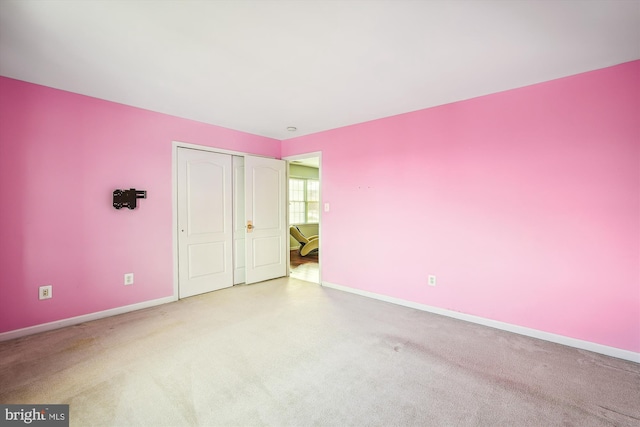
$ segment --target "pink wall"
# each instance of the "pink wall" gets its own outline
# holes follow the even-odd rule
[[[276,157],[280,154],[280,141],[261,137],[0,77],[0,272],[0,332],[7,331],[169,296],[173,294],[172,221],[172,140]],[[141,201],[137,210],[115,210],[110,203],[113,189],[130,187],[147,190],[148,198]],[[38,301],[38,286],[53,284],[53,299]],[[123,287],[123,274],[134,271],[135,286]]]
[[[172,295],[171,140],[176,140],[269,156],[285,156],[314,151],[323,152],[323,197],[332,210],[323,215],[323,281],[347,286],[632,351],[640,351],[640,75],[640,60],[590,73],[286,141],[277,141],[0,77],[0,271],[0,332],[17,329]],[[148,196],[135,211],[117,211],[110,206],[113,188],[146,188]],[[54,299],[38,302],[37,287],[52,283]],[[135,286],[125,287],[121,283],[125,272],[135,272]],[[427,274],[438,275],[438,287],[426,287]]]
[[[322,150],[323,200],[331,203],[331,212],[323,214],[322,275],[324,281],[627,350],[640,352],[640,60],[614,67],[456,103],[284,141],[281,155],[286,156]],[[437,287],[426,286],[428,274],[438,275]]]

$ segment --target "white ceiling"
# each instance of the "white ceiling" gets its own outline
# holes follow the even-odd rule
[[[502,0],[496,1],[474,0],[334,0],[256,0],[210,1],[176,0],[154,1],[1,0],[0,5],[0,75],[278,139],[284,139],[461,100],[640,59],[640,0]],[[287,126],[297,126],[298,132],[287,132]]]

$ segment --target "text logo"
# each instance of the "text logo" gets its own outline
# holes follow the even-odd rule
[[[69,405],[54,404],[48,405],[0,405],[0,426],[25,426],[48,427],[69,427]]]

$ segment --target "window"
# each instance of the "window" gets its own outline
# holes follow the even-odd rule
[[[318,223],[320,214],[319,209],[320,199],[319,184],[319,180],[292,178],[289,181],[289,220],[291,224],[314,223]]]

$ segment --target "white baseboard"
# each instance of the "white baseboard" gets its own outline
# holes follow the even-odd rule
[[[551,342],[568,346],[638,363],[640,363],[640,353],[630,351],[616,348],[555,334],[476,316],[431,306],[375,293],[352,288],[327,282],[322,282],[322,286],[359,295],[407,307],[453,318],[502,330]]]
[[[121,307],[60,320],[47,323],[24,328],[6,332],[0,333],[0,342],[39,333],[74,325],[86,322],[126,313],[168,303],[177,301],[176,297],[171,296]]]

